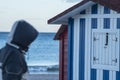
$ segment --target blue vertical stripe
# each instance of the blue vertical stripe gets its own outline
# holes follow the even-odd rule
[[[116,74],[116,80],[120,80],[120,71],[117,71]]]
[[[110,18],[104,18],[104,29],[110,29]]]
[[[91,14],[97,14],[98,12],[98,4],[96,4],[92,6],[91,9]]]
[[[96,78],[97,74],[96,69],[91,69],[91,79],[89,80],[96,80]]]
[[[104,7],[104,14],[110,14],[110,9],[106,7]]]
[[[84,73],[85,61],[84,62],[85,54],[85,18],[81,18],[80,21],[80,35],[79,39],[80,37],[80,42],[79,47],[80,45],[79,52],[79,80],[84,80]]]
[[[120,29],[120,18],[117,18],[117,29]]]
[[[92,18],[91,21],[91,25],[92,29],[97,29],[97,18]]]
[[[79,13],[81,14],[86,14],[86,10],[84,10]]]
[[[73,45],[74,33],[73,35],[74,31],[74,19],[73,18],[69,18],[68,25],[68,80],[73,80]]]
[[[109,80],[109,71],[107,70],[103,70],[103,80]]]

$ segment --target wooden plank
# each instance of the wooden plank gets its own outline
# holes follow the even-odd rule
[[[97,69],[97,80],[103,80],[103,70],[101,69]]]
[[[60,51],[59,64],[60,64],[59,68],[60,66],[59,71],[59,80],[63,80],[63,58],[62,60],[63,52],[63,47],[62,49],[63,45],[63,39],[61,37],[60,42]]]
[[[86,17],[86,22],[89,24],[86,24],[85,28],[86,26],[85,33],[86,31],[85,36],[85,72],[84,76],[85,74],[84,79],[86,80],[90,80],[90,75],[91,69],[90,64],[91,66],[91,60],[90,55],[91,57],[90,53],[91,55],[90,51],[91,53],[91,47],[90,49],[91,45],[91,25],[90,27],[91,23],[91,19],[87,18]]]
[[[74,58],[73,63],[73,74],[74,72],[73,76],[73,80],[79,80],[79,19],[75,19],[75,22],[74,27],[75,25],[74,30],[74,57],[73,60]]]

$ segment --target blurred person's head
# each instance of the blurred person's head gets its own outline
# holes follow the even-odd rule
[[[26,52],[27,52],[30,45],[36,38],[38,34],[38,31],[31,25],[27,22],[23,20],[18,20],[20,21],[16,21],[12,27],[11,31],[9,35],[7,43],[20,49],[21,50],[25,51]]]

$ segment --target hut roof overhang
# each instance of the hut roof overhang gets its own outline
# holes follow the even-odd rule
[[[118,12],[120,12],[120,1],[118,0],[110,0],[110,2],[106,2],[103,0],[84,0],[79,3],[73,6],[61,13],[48,20],[48,24],[65,24],[65,26],[68,22],[68,18],[72,17],[79,13],[85,9],[91,6],[92,6],[92,5],[97,3],[107,7],[114,10]]]
[[[60,38],[61,34],[65,31],[67,31],[67,25],[61,25],[54,38],[54,40],[60,40]]]

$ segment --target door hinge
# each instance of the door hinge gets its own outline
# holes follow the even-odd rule
[[[99,60],[99,58],[93,57],[93,61]]]
[[[117,42],[118,40],[117,36],[115,39],[112,40]]]
[[[111,60],[116,63],[117,63],[117,58],[115,60]]]
[[[94,36],[93,41],[100,40],[98,39],[95,37]]]

